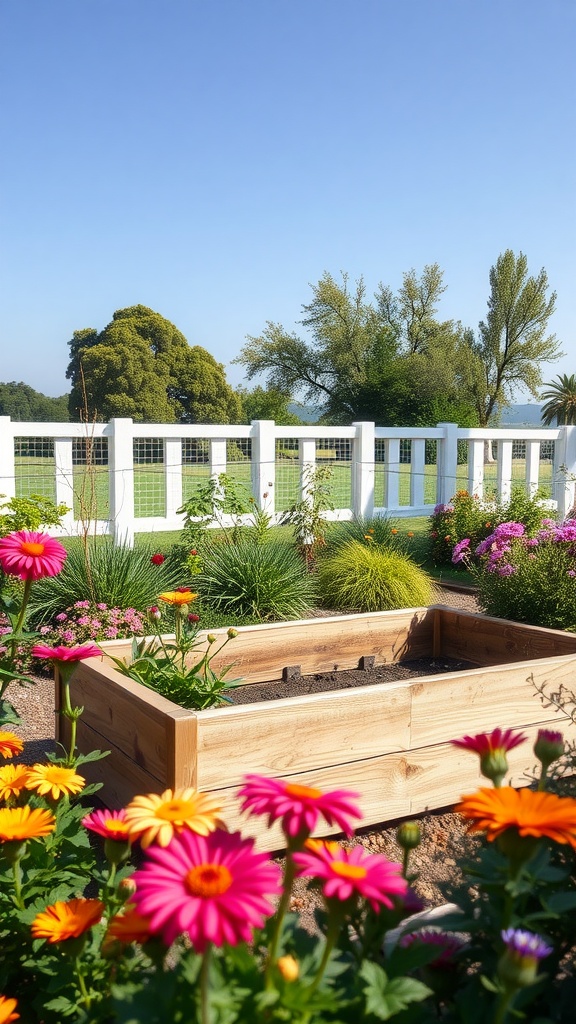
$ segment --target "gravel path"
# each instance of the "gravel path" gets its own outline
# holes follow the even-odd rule
[[[446,810],[419,816],[424,842],[411,856],[411,870],[420,873],[413,887],[428,907],[448,900],[450,887],[461,878],[457,865],[461,856],[472,849],[473,841],[467,836],[460,818]],[[20,761],[31,763],[42,760],[45,752],[54,750],[54,684],[52,679],[39,677],[33,686],[25,688],[12,683],[5,696],[12,702],[23,719],[23,726],[15,730],[27,742]],[[392,860],[400,860],[400,852],[396,843],[395,834],[399,821],[387,823],[385,828],[367,829],[359,833],[352,842],[359,842],[371,852],[380,852]],[[304,926],[313,927],[312,911],[317,897],[308,893],[304,880],[296,883],[291,909],[301,912]],[[473,593],[443,590],[440,601],[448,606],[468,611],[478,611],[478,606]],[[383,812],[385,812],[385,799],[383,795]]]

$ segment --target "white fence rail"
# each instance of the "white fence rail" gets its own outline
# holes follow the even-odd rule
[[[429,515],[437,502],[447,502],[461,487],[481,497],[508,498],[513,486],[522,486],[532,495],[539,487],[563,517],[573,505],[576,473],[576,426],[545,429],[492,428],[470,429],[447,423],[421,428],[381,428],[365,421],[345,427],[305,426],[278,426],[272,421],[254,421],[249,425],[197,425],[137,424],[129,419],[114,419],[105,424],[23,423],[0,416],[0,493],[7,497],[41,494],[69,507],[60,534],[75,535],[87,528],[133,545],[135,533],[181,529],[184,517],[177,511],[201,482],[225,472],[249,489],[258,507],[277,517],[301,496],[308,469],[330,464],[333,510],[327,517],[341,519],[387,513],[394,517]]]

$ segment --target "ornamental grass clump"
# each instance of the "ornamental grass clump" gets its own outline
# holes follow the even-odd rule
[[[271,540],[264,544],[249,536],[232,543],[214,543],[204,549],[203,565],[200,573],[193,578],[202,600],[219,611],[224,613],[254,616],[262,621],[302,618],[313,607],[316,599],[315,581],[306,570],[305,564],[291,545]]]
[[[149,544],[138,544],[134,549],[124,545],[115,545],[108,539],[88,539],[86,546],[79,543],[70,547],[63,572],[58,580],[42,579],[35,591],[32,609],[32,621],[36,626],[53,622],[55,616],[80,601],[87,601],[92,605],[106,604],[109,608],[134,609],[142,614],[152,604],[160,591],[173,589],[182,582],[182,567],[178,559],[164,556],[159,561],[157,549]]]
[[[512,522],[502,523],[473,550],[471,539],[465,538],[453,549],[453,560],[456,564],[463,562],[468,565],[478,589],[478,598],[483,611],[490,615],[546,627],[570,630],[576,630],[576,520],[569,520],[561,525],[545,518],[541,529],[533,536],[529,536],[522,523]]]
[[[434,587],[430,576],[406,555],[401,552],[367,542],[350,541],[322,559],[318,566],[318,581],[323,604],[327,607],[366,612],[430,605],[434,599]]]

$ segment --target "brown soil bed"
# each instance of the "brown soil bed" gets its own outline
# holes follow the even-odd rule
[[[238,705],[289,697],[361,687],[378,683],[386,683],[413,678],[466,670],[477,666],[468,662],[443,656],[415,659],[391,664],[308,675],[288,674],[284,680],[271,682],[255,683],[248,686],[240,686],[229,694],[232,703]]]

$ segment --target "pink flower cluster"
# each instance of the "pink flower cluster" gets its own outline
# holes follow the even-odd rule
[[[146,634],[148,630],[146,615],[131,608],[126,609],[110,608],[104,603],[94,604],[87,600],[78,602],[55,616],[52,625],[41,627],[40,632],[44,641],[49,644],[60,645],[80,644],[89,641],[100,641]]]

